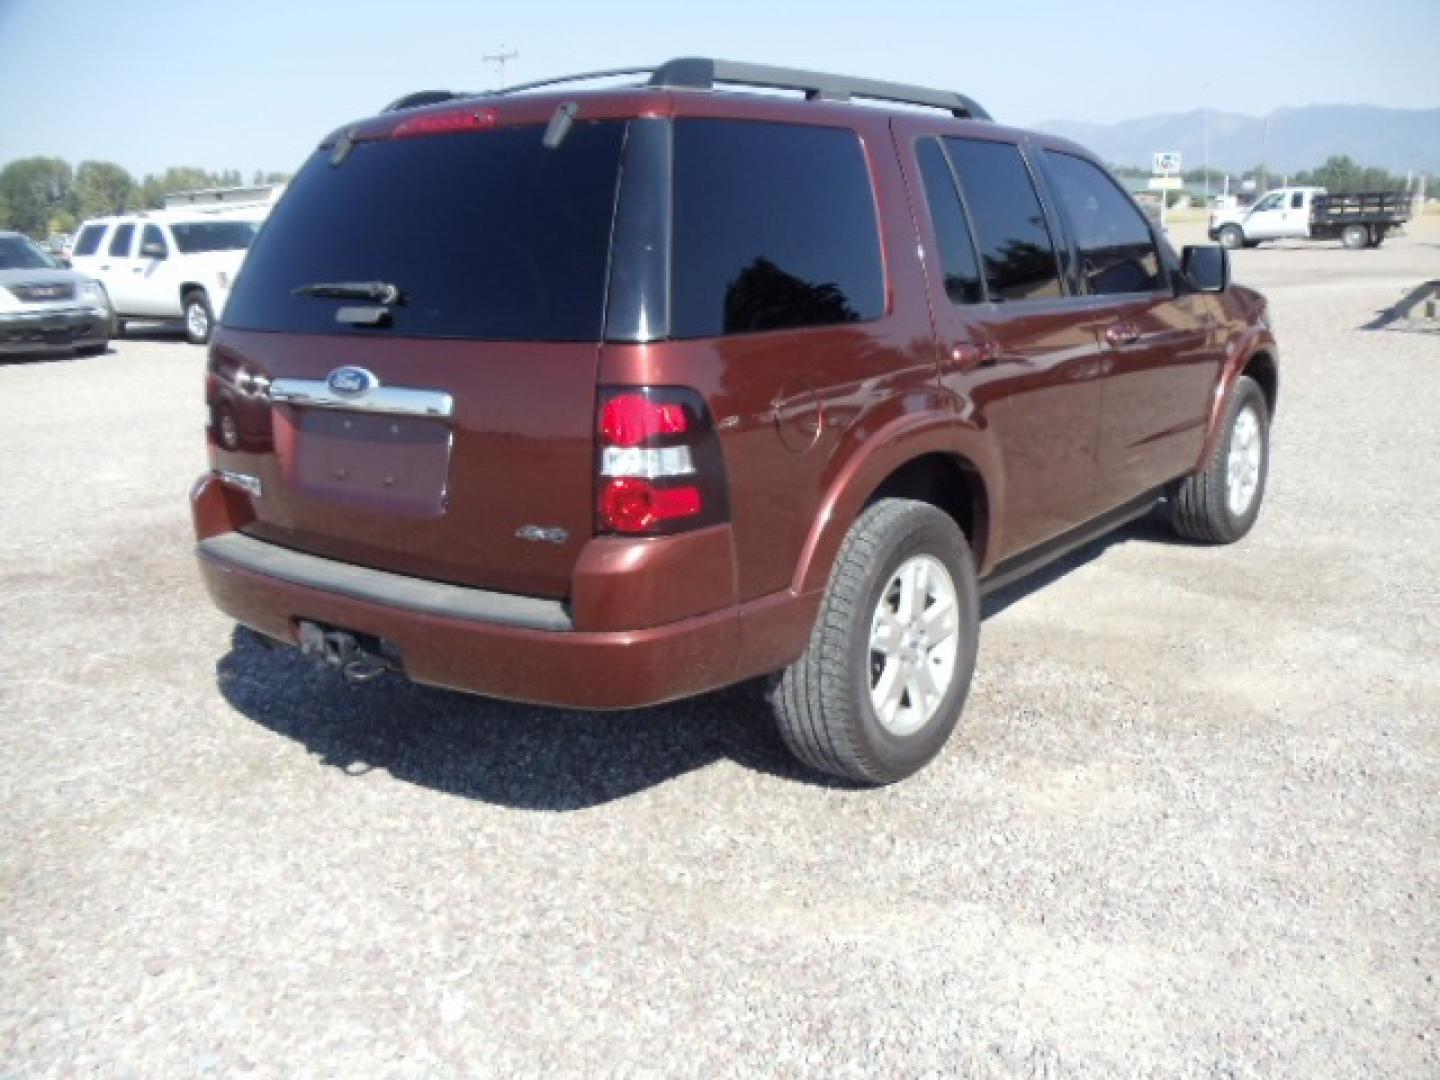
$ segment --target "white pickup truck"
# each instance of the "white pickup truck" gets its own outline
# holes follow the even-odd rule
[[[1248,208],[1218,209],[1210,215],[1209,237],[1228,248],[1253,247],[1263,241],[1284,239],[1341,240],[1346,248],[1379,247],[1388,231],[1401,225],[1409,218],[1409,195],[1392,192],[1370,192],[1330,196],[1324,187],[1286,187],[1270,191]]]
[[[264,208],[214,210],[185,208],[144,212],[86,221],[77,234],[70,257],[72,267],[102,282],[116,315],[116,334],[123,333],[126,320],[183,320],[188,341],[204,344],[224,306],[235,277],[264,216]]]

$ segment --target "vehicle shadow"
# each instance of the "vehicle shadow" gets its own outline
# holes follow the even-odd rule
[[[227,703],[259,725],[299,742],[326,764],[354,777],[379,768],[397,779],[445,793],[520,809],[560,812],[584,809],[635,794],[720,760],[731,760],[756,771],[817,786],[846,787],[843,783],[806,770],[787,753],[768,711],[763,684],[753,682],[654,709],[606,713],[572,711],[505,702],[415,684],[397,675],[350,687],[335,673],[314,667],[294,649],[269,647],[248,630],[236,628],[229,652],[217,664],[217,684]]]
[[[982,621],[998,614],[1097,559],[1112,547],[1131,541],[1191,547],[1190,542],[1178,536],[1166,522],[1163,504],[1151,510],[1148,514],[1091,541],[1049,563],[1027,576],[1002,587],[983,597],[981,604]]]
[[[249,719],[302,745],[329,766],[354,777],[379,768],[395,778],[444,793],[519,809],[559,812],[585,809],[636,794],[718,761],[729,760],[756,772],[820,788],[852,790],[855,786],[806,769],[789,754],[778,733],[766,698],[766,680],[756,680],[692,699],[650,709],[605,713],[581,712],[505,702],[419,685],[393,675],[350,687],[334,672],[317,668],[291,648],[275,648],[249,630],[236,627],[229,652],[217,662],[217,685],[226,702]],[[993,593],[982,602],[982,618],[989,618],[1096,559],[1113,545],[1133,540],[1179,543],[1154,514],[1080,548],[1033,575]]]

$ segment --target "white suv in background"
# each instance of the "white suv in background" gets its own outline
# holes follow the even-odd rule
[[[102,282],[116,315],[116,335],[124,333],[125,319],[183,320],[187,339],[196,344],[204,344],[223,309],[235,277],[264,214],[260,210],[219,210],[211,212],[187,208],[183,210],[156,210],[87,221],[77,233],[70,258],[74,268]]]

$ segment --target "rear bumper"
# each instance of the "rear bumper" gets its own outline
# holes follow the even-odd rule
[[[87,307],[56,310],[36,310],[0,313],[0,354],[15,354],[103,344],[110,336],[111,321],[108,313]]]
[[[785,667],[804,650],[820,595],[777,594],[640,629],[582,630],[584,606],[505,595],[483,590],[431,583],[289,551],[226,528],[245,497],[211,477],[203,479],[193,494],[201,572],[212,599],[229,616],[274,640],[295,644],[302,619],[382,639],[400,653],[406,675],[414,681],[516,701],[575,708],[610,709],[642,707],[693,695]],[[628,594],[644,591],[648,583],[627,577],[613,581]],[[620,564],[611,551],[593,565]],[[683,577],[668,583],[683,589]]]

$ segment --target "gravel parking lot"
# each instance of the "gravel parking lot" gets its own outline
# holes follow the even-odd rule
[[[1440,224],[1433,219],[1373,252],[1305,244],[1238,252],[1237,277],[1267,290],[1284,352],[1271,487],[1256,533],[1228,550],[1184,546],[1143,522],[988,601],[979,671],[964,725],[938,763],[911,781],[879,792],[833,787],[793,768],[749,687],[646,713],[589,716],[493,702],[386,680],[355,689],[241,636],[208,604],[193,567],[185,491],[204,466],[200,350],[164,333],[121,341],[103,358],[0,364],[0,1076],[568,1074],[1434,1076],[1440,1073],[1440,400],[1440,332],[1376,316],[1440,269]]]

